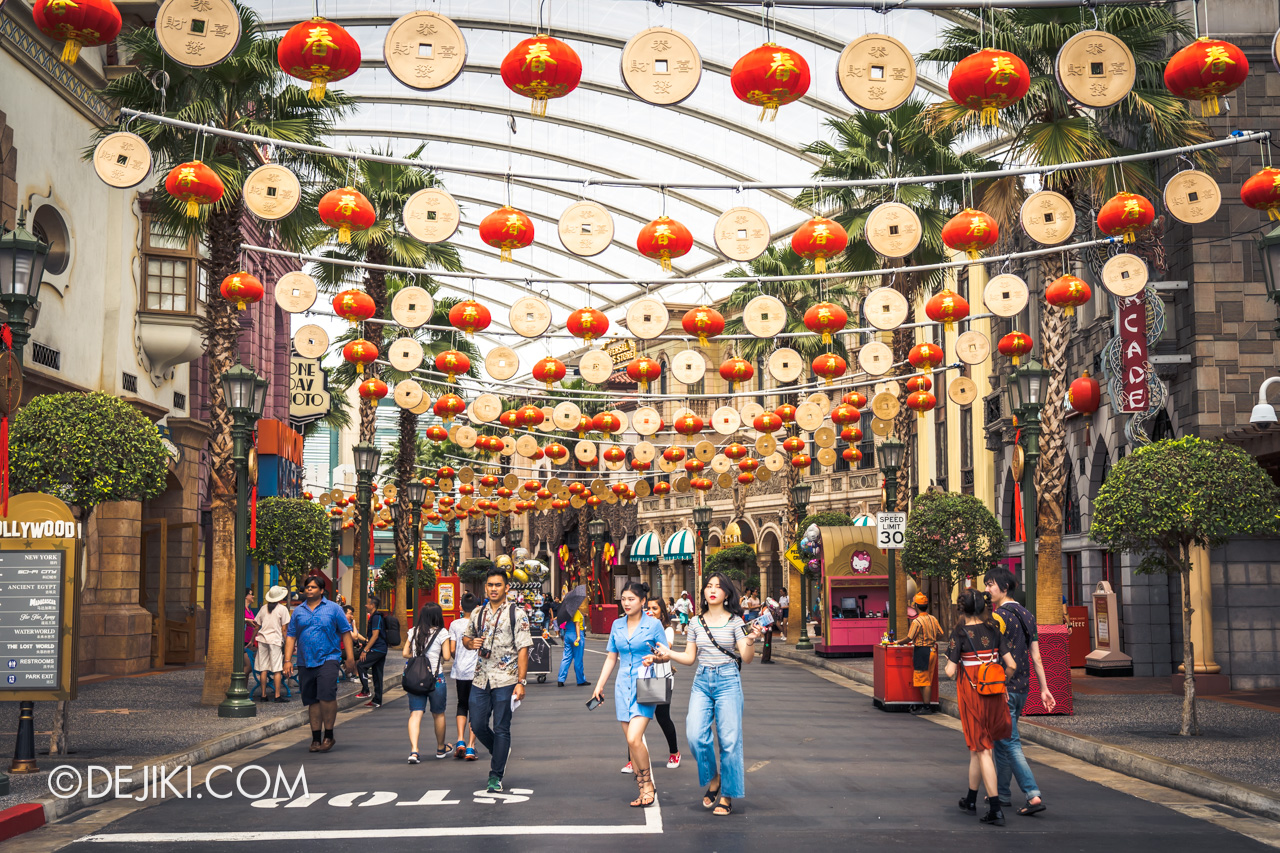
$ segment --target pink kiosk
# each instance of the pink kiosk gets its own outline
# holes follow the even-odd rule
[[[847,657],[872,654],[888,627],[888,563],[886,554],[875,547],[876,527],[872,526],[820,527],[824,563],[820,588],[822,636],[814,639],[815,653],[823,657]]]

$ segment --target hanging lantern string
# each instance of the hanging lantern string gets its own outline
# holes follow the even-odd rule
[[[705,182],[689,183],[613,178],[594,178],[591,182],[598,186],[676,190],[816,190],[820,184],[832,188],[883,187],[886,183],[899,184],[927,184],[976,179],[986,180],[1079,169],[1094,169],[1115,163],[1144,161],[1271,138],[1270,132],[1239,130],[1225,138],[1176,148],[1122,155],[1081,162],[1008,168],[988,171],[933,175],[895,177],[889,181],[879,178],[836,181],[780,182]],[[194,123],[123,107],[120,114],[210,135],[290,149],[325,156],[409,166],[433,171],[501,179],[506,178],[548,182],[582,184],[586,178],[581,175],[566,175],[527,173],[434,163],[386,155],[373,154],[291,142]]]
[[[892,0],[796,0],[764,0],[763,5],[769,8],[791,8],[804,10],[825,9],[867,9],[882,13],[902,9],[918,9],[941,10],[969,9],[986,10],[1001,8],[1057,8],[1067,5],[1059,0]],[[655,2],[675,6],[702,7],[706,6],[752,8],[761,0],[642,0],[647,4]],[[1176,0],[1089,0],[1090,5],[1113,6],[1155,6],[1172,5]]]

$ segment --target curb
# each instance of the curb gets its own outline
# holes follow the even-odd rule
[[[184,751],[167,755],[132,766],[133,771],[155,768],[165,770],[175,767],[195,766],[263,740],[309,723],[309,713],[304,707],[297,711],[201,742]],[[85,807],[103,802],[104,798],[91,799],[85,791],[68,798],[44,797],[0,811],[0,840],[7,840],[45,825]],[[338,699],[338,711],[344,711],[364,704],[366,700],[353,693]],[[130,780],[118,786],[119,792],[131,792],[141,787],[147,773],[132,773]],[[399,688],[400,675],[384,677],[384,693]]]
[[[1020,719],[1019,730],[1021,739],[1049,748],[1093,765],[1131,777],[1224,804],[1273,820],[1280,821],[1280,792],[1231,780],[1218,774],[1173,762],[1103,741],[1090,736],[1071,733],[1024,718]],[[774,646],[773,656],[816,668],[826,669],[866,686],[874,686],[873,676],[861,670],[803,652]],[[940,695],[939,704],[942,713],[959,718],[958,704],[954,698]]]

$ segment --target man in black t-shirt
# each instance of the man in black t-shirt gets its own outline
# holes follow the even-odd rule
[[[1011,778],[1015,777],[1028,802],[1018,810],[1019,815],[1029,816],[1045,810],[1043,798],[1022,749],[1017,725],[1024,708],[1030,686],[1030,669],[1033,664],[1040,688],[1040,699],[1045,709],[1052,712],[1056,702],[1048,687],[1040,653],[1035,617],[1021,605],[1009,597],[1016,587],[1016,580],[1010,570],[1001,568],[988,571],[984,579],[986,592],[990,598],[996,620],[1000,625],[1016,667],[1006,683],[1006,695],[1012,724],[1011,737],[995,742],[994,756],[997,771],[998,794],[1002,804],[1011,806]]]
[[[378,708],[382,705],[384,672],[387,651],[385,619],[378,611],[380,600],[378,596],[370,595],[366,605],[368,639],[365,649],[359,657],[359,668],[371,683],[372,696],[366,707]]]

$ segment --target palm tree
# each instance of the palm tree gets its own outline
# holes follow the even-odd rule
[[[120,52],[135,70],[109,83],[99,94],[109,102],[175,119],[297,143],[320,144],[332,128],[334,118],[350,107],[352,100],[330,89],[322,101],[312,101],[304,90],[290,84],[275,62],[278,40],[266,37],[253,10],[238,6],[242,35],[236,48],[223,62],[208,68],[186,68],[165,57],[153,28],[136,27],[118,38]],[[226,189],[220,202],[196,218],[186,218],[183,203],[157,191],[150,215],[161,230],[176,236],[200,238],[210,251],[206,267],[212,281],[218,282],[239,269],[244,208],[241,190],[247,173],[263,162],[263,152],[252,143],[200,134],[153,121],[135,120],[128,127],[148,143],[158,175],[198,155],[220,178]],[[210,374],[211,451],[214,601],[225,607],[238,601],[233,563],[235,474],[231,454],[231,420],[219,380],[236,359],[240,320],[233,302],[213,298],[202,321]],[[226,613],[213,616],[202,702],[213,705],[223,698],[230,675],[233,639]],[[300,249],[299,239],[311,226],[316,211],[301,204],[293,215],[275,224],[279,242],[287,248]],[[306,183],[312,176],[311,160],[282,148],[276,156]],[[152,84],[156,80],[168,80],[162,92]],[[97,131],[98,139],[115,129],[108,126]]]
[[[992,10],[984,35],[970,18],[945,29],[941,46],[920,57],[947,68],[979,49],[980,43],[1010,51],[1027,63],[1031,80],[1027,96],[1000,113],[1005,132],[1011,135],[1008,158],[1019,163],[1053,165],[1128,154],[1135,150],[1173,148],[1206,141],[1212,137],[1206,125],[1191,115],[1185,101],[1173,96],[1162,83],[1169,42],[1184,42],[1193,36],[1188,25],[1170,8],[1133,6],[1108,9],[1102,27],[1128,45],[1137,63],[1134,89],[1116,107],[1087,111],[1069,100],[1055,78],[1055,60],[1062,45],[1078,33],[1097,26],[1083,21],[1079,7]],[[1072,327],[1062,311],[1048,306],[1041,313],[1041,353],[1050,375],[1041,416],[1040,458],[1036,472],[1038,553],[1037,616],[1046,623],[1061,622],[1061,545],[1065,472],[1065,438],[1066,354]],[[1147,163],[1126,163],[1121,166],[1059,172],[1047,178],[1045,185],[1064,194],[1080,210],[1095,209],[1121,188],[1149,195],[1157,190],[1154,174]],[[975,115],[948,100],[931,108],[930,127],[956,134],[975,129]],[[1040,265],[1042,287],[1064,272],[1059,256],[1045,256]],[[1199,152],[1192,157],[1200,168],[1213,168],[1219,160],[1212,152]],[[1014,212],[988,209],[1005,227]],[[1077,217],[1087,226],[1088,216]]]

